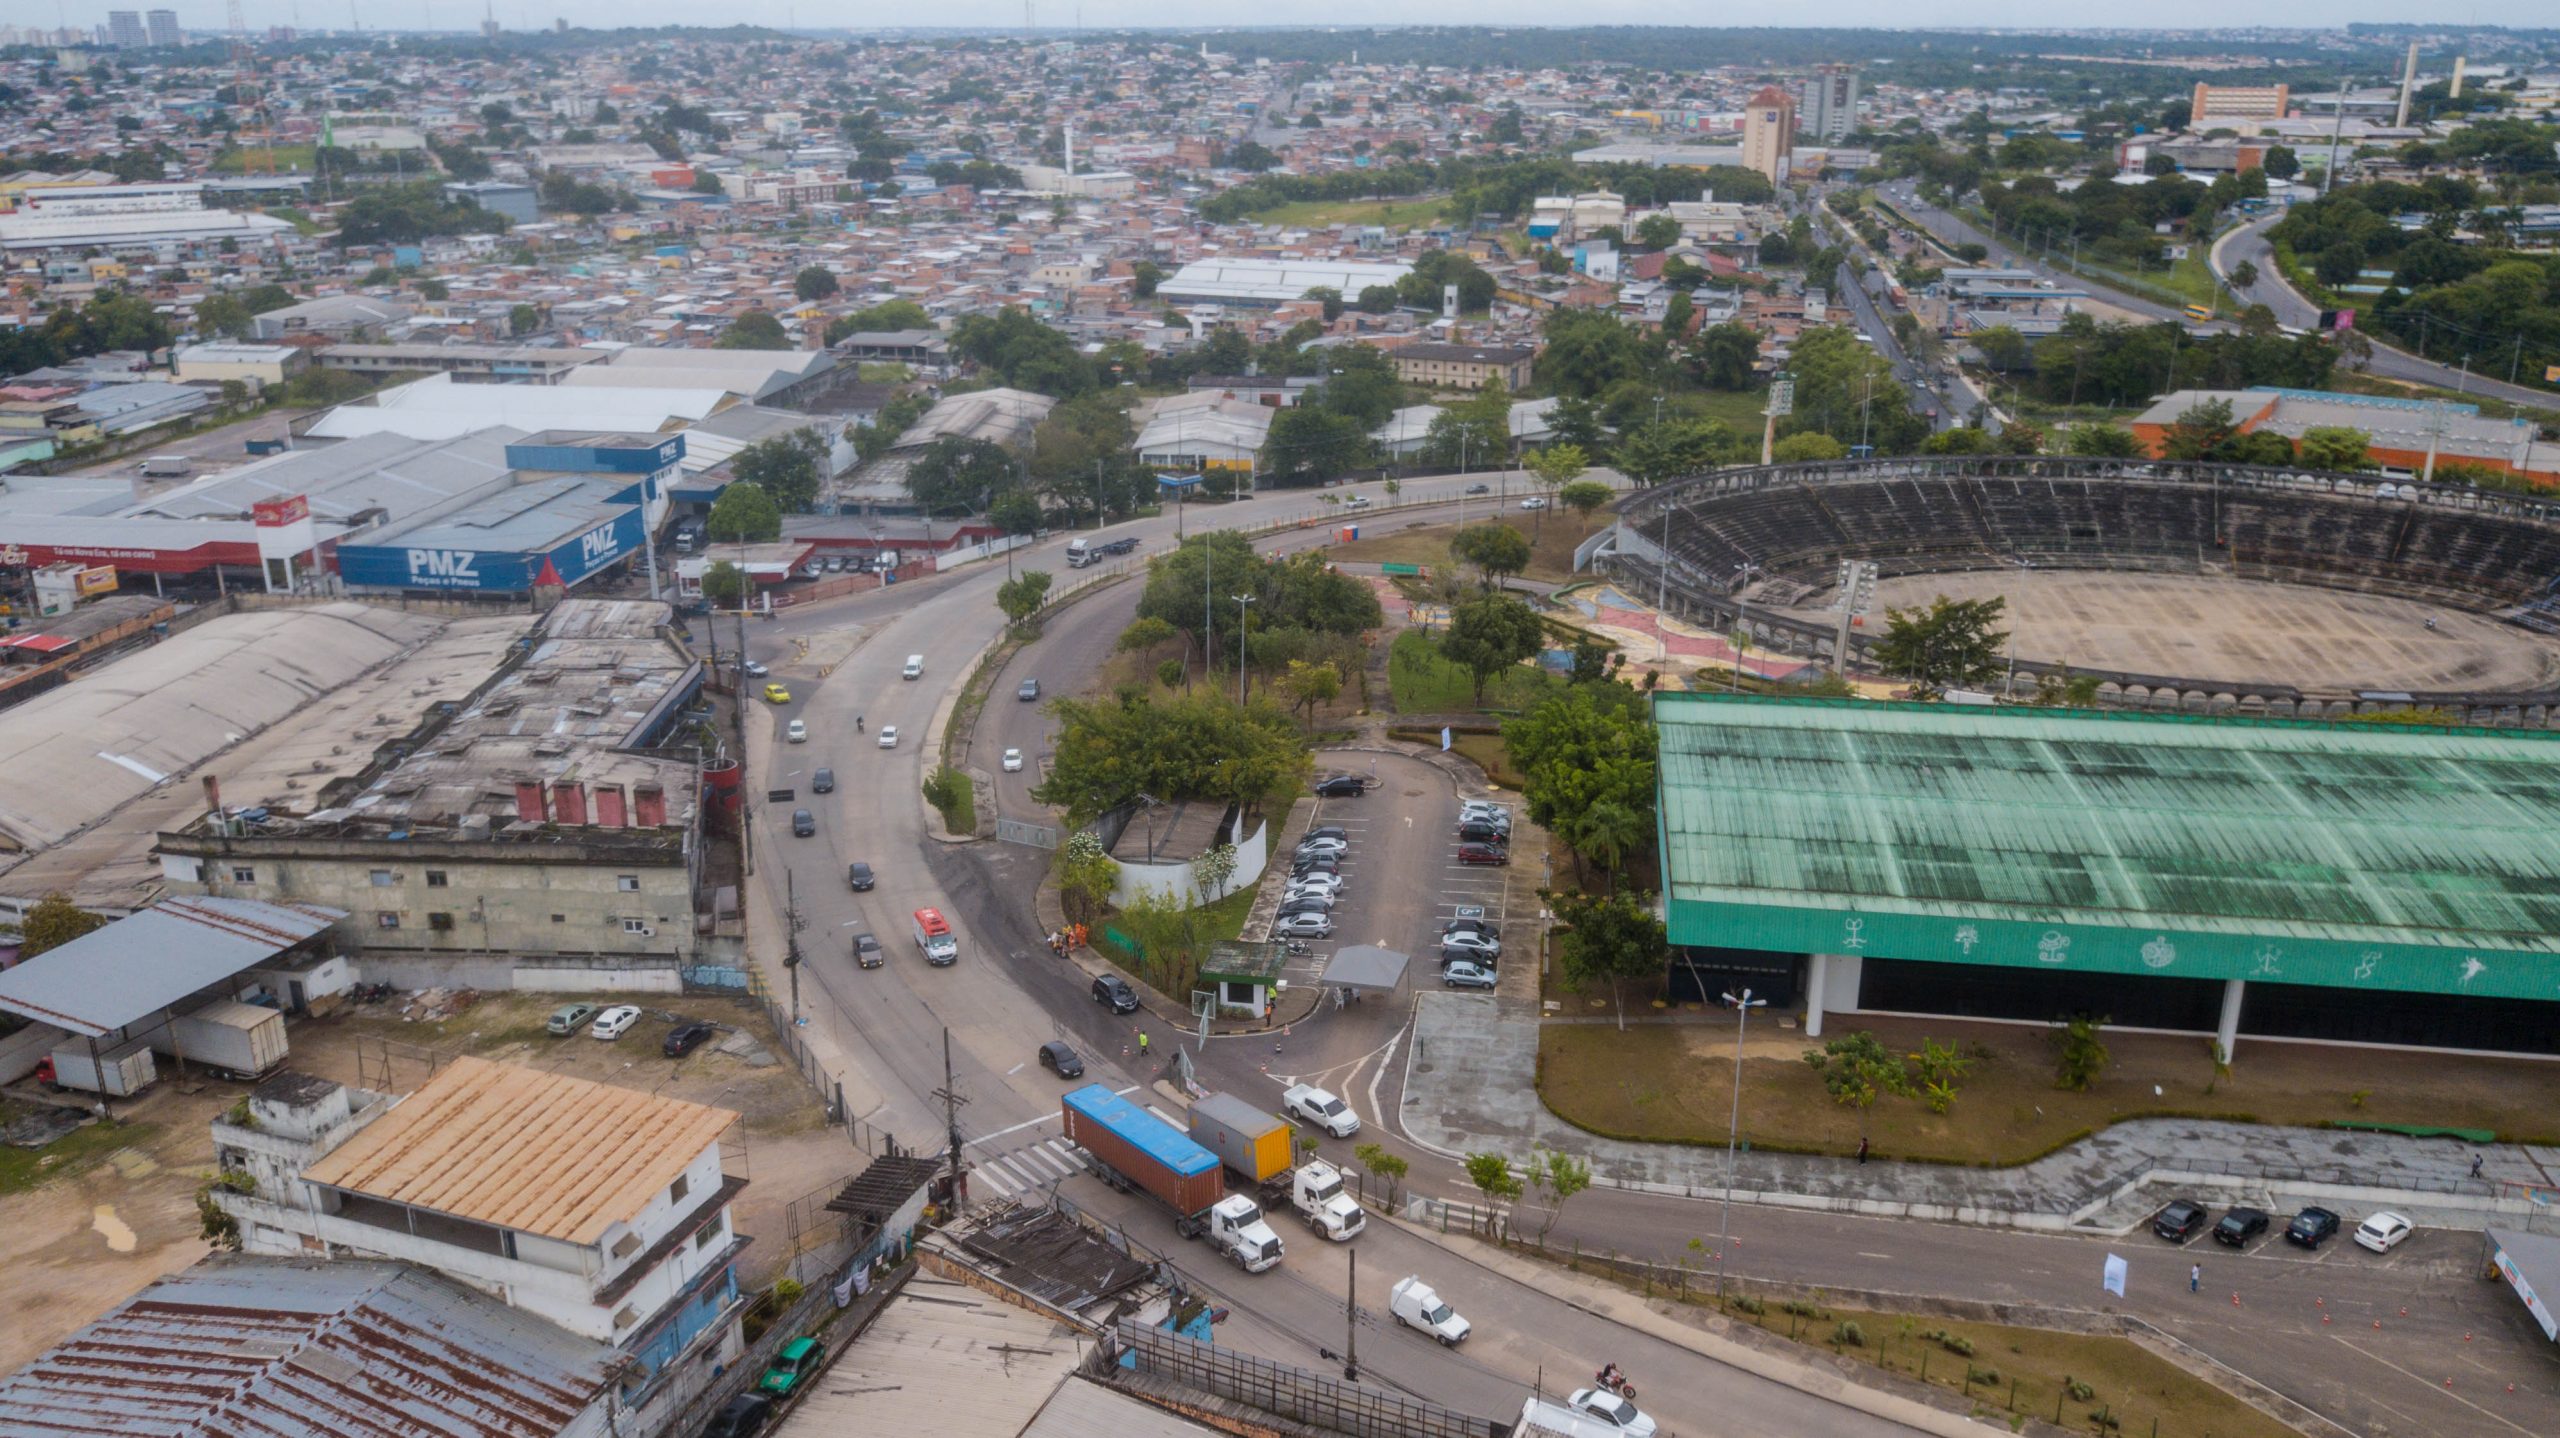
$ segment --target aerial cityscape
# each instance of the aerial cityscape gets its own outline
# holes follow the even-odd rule
[[[0,1263],[0,1436],[1206,1438],[2506,1437],[2560,1432],[2560,31],[2546,15],[2172,8],[2152,18],[1860,6],[1689,27],[1655,12],[1202,12],[1111,2],[851,17],[812,5],[81,9],[0,10]]]

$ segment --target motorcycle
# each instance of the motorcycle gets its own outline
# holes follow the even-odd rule
[[[1290,956],[1307,956],[1311,951],[1310,947],[1306,942],[1292,939],[1285,942],[1285,953]]]
[[[1637,1394],[1636,1387],[1621,1374],[1607,1368],[1595,1375],[1595,1384],[1631,1402],[1635,1401]]]

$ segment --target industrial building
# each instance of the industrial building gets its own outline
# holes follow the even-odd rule
[[[201,181],[163,184],[32,186],[19,191],[17,208],[0,215],[0,252],[22,257],[75,256],[94,251],[117,257],[145,257],[173,261],[185,255],[213,253],[225,240],[244,251],[278,244],[298,233],[288,222],[261,214],[206,207]]]
[[[2547,840],[2560,812],[2560,740],[2540,731],[2437,729],[2243,718],[1691,694],[1658,695],[1663,883],[1675,989],[1709,999],[1746,983],[1780,1006],[1800,1005],[1809,1037],[1844,1012],[1895,1012],[2042,1023],[2086,1011],[2128,1028],[2210,1034],[2231,1054],[2245,1037],[2540,1053],[2560,1053],[2560,867]]]
[[[528,183],[496,180],[447,182],[443,187],[444,194],[457,200],[466,200],[491,213],[502,215],[515,224],[533,224],[539,221],[536,187]]]
[[[346,589],[516,594],[548,587],[566,588],[644,555],[668,502],[667,491],[686,447],[683,435],[546,432],[518,437],[505,445],[506,482],[481,489],[454,503],[340,542],[335,555],[339,580]]]
[[[2217,86],[2198,81],[2193,90],[2188,128],[2200,131],[2210,127],[2248,122],[2286,119],[2291,91],[2286,84],[2263,87]]]
[[[380,378],[402,378],[433,374],[447,375],[458,383],[554,385],[573,369],[607,359],[605,352],[590,349],[527,346],[346,343],[328,346],[316,352],[320,368]]]
[[[267,386],[284,384],[310,366],[312,353],[302,346],[218,342],[184,346],[173,352],[174,377],[183,384],[217,384],[233,381],[244,383],[254,392]]]
[[[2421,475],[2429,468],[2430,454],[2436,466],[2457,464],[2491,469],[2548,484],[2560,482],[2560,445],[2539,441],[2536,424],[2525,418],[2495,419],[2482,415],[2477,405],[2335,392],[2258,387],[2234,391],[2184,390],[2161,397],[2129,427],[2154,459],[2163,454],[2167,429],[2192,409],[2217,402],[2229,405],[2238,433],[2273,432],[2297,443],[2309,428],[2352,428],[2368,436],[2370,462],[2397,478]]]
[[[1138,417],[1140,426],[1135,445],[1140,464],[1156,470],[1188,474],[1218,471],[1249,477],[1254,474],[1278,409],[1214,391],[1197,391],[1150,402]]]
[[[1536,351],[1527,346],[1491,346],[1422,342],[1403,345],[1390,352],[1398,377],[1406,383],[1434,389],[1480,390],[1495,382],[1515,391],[1527,387]]]
[[[1304,297],[1310,289],[1331,288],[1350,301],[1371,286],[1395,286],[1413,271],[1406,263],[1244,258],[1212,258],[1190,262],[1159,284],[1156,297],[1169,304],[1216,304],[1247,308],[1272,308]]]

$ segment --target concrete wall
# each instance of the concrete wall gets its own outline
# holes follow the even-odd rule
[[[40,1061],[57,1047],[66,1036],[63,1030],[41,1023],[31,1023],[0,1040],[0,1084],[14,1083],[32,1073]]]
[[[388,983],[404,991],[441,987],[467,987],[484,990],[588,995],[675,994],[683,992],[682,962],[668,957],[610,958],[465,954],[451,955],[382,950],[365,952],[356,964],[364,981]]]
[[[1197,901],[1191,862],[1149,864],[1142,862],[1120,862],[1113,895],[1114,907],[1124,907],[1144,891],[1187,904]],[[1236,844],[1236,868],[1227,885],[1206,901],[1213,902],[1258,883],[1269,860],[1270,826],[1265,822]]]

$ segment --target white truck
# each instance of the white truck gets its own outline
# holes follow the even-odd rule
[[[1320,1130],[1335,1138],[1347,1138],[1358,1132],[1361,1122],[1356,1113],[1342,1100],[1328,1091],[1309,1084],[1296,1084],[1287,1088],[1282,1095],[1282,1110],[1290,1117]]]
[[[1099,557],[1099,549],[1082,538],[1071,539],[1066,549],[1066,562],[1070,568],[1081,568],[1091,566]]]
[[[1247,1273],[1261,1273],[1279,1265],[1284,1257],[1284,1244],[1264,1218],[1260,1205],[1244,1194],[1230,1194],[1199,1216],[1206,1227],[1200,1237]]]
[[[283,1064],[289,1054],[285,1020],[281,1011],[231,1000],[215,1000],[185,1014],[171,1014],[165,1023],[150,1030],[146,1038],[152,1050],[188,1065],[242,1081],[261,1078]]]
[[[1323,1160],[1310,1160],[1293,1171],[1289,1192],[1291,1206],[1317,1234],[1333,1242],[1348,1242],[1365,1229],[1365,1210],[1345,1191],[1339,1169]]]
[[[1390,1291],[1390,1313],[1396,1320],[1432,1337],[1445,1346],[1453,1347],[1466,1339],[1471,1331],[1471,1325],[1448,1306],[1433,1289],[1417,1276],[1409,1276],[1395,1283]]]
[[[918,948],[931,966],[948,966],[956,962],[958,951],[956,935],[948,921],[935,908],[927,907],[913,911],[914,935]]]
[[[87,1041],[68,1042],[40,1061],[33,1077],[50,1089],[98,1093],[111,1098],[133,1096],[156,1080],[156,1066],[148,1043],[133,1039],[119,1046],[98,1048],[94,1064]]]

